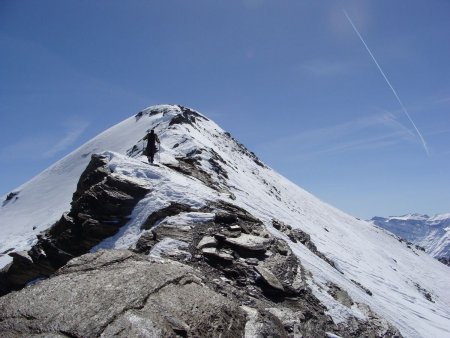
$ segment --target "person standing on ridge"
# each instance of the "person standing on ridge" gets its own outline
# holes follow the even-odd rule
[[[143,154],[146,155],[150,164],[153,164],[155,154],[158,150],[156,143],[160,144],[160,141],[158,137],[154,132],[153,128],[143,139],[143,140],[147,140],[147,145],[145,149]]]

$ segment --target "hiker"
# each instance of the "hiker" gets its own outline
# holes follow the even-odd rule
[[[148,161],[152,164],[154,160],[154,156],[158,149],[156,145],[156,143],[160,143],[160,141],[157,135],[155,134],[153,128],[143,139],[143,140],[147,140],[147,144],[146,148],[143,153],[145,155],[148,157]]]

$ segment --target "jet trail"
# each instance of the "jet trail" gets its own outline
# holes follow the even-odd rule
[[[413,126],[417,133],[422,143],[427,155],[430,155],[429,150],[425,141],[422,135],[413,121],[408,112],[402,101],[394,88],[388,79],[378,62],[361,35],[348,14],[345,9],[343,11],[347,19],[353,28],[353,29],[365,47],[367,51],[376,65],[383,77],[393,93],[400,105],[404,113],[407,117]]]

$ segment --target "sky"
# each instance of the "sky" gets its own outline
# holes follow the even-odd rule
[[[196,109],[212,119],[258,155],[268,165],[319,198],[357,217],[364,218],[412,213],[436,214],[450,212],[450,2],[446,0],[373,1],[361,0],[234,0],[149,0],[109,1],[71,0],[0,0],[0,195],[8,193],[107,128],[152,105],[167,103],[180,104]]]

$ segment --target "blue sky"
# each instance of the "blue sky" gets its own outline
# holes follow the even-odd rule
[[[232,134],[276,170],[325,201],[358,217],[384,216],[416,212],[432,214],[450,211],[450,19],[450,2],[446,0],[372,1],[229,0],[101,1],[82,0],[70,1],[5,1],[0,1],[0,163],[1,171],[0,194],[7,193],[100,132],[148,106],[161,103],[179,103],[203,112]],[[429,152],[428,156],[416,131],[372,59],[343,13],[342,9],[346,10],[388,78],[426,142]]]

